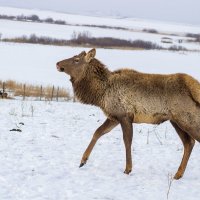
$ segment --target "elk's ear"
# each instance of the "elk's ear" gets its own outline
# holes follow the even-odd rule
[[[86,54],[85,59],[88,64],[95,56],[96,54],[96,49],[92,49]]]
[[[86,56],[86,52],[84,51],[83,51],[77,56],[81,57]]]

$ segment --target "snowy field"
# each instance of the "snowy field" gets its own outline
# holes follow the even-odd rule
[[[158,43],[162,44],[161,43],[161,38],[166,36],[165,35],[159,34],[154,34],[134,31],[120,30],[101,28],[90,27],[76,26],[60,25],[43,23],[25,22],[16,21],[4,20],[0,20],[0,24],[1,28],[2,38],[10,38],[19,37],[24,35],[29,36],[32,34],[36,34],[38,36],[43,36],[55,38],[60,39],[65,39],[67,40],[72,38],[73,32],[80,33],[85,32],[83,31],[88,32],[94,37],[113,37],[121,39],[132,40],[136,40],[141,39],[145,41],[150,41]],[[170,38],[172,38],[175,43],[178,43],[178,39],[183,39],[181,40],[187,39],[189,38],[184,37],[170,36]]]
[[[57,72],[56,67],[56,62],[73,56],[78,54],[83,50],[87,51],[90,49],[83,48],[61,47],[38,45],[6,43],[0,43],[0,53],[1,57],[0,62],[0,68],[1,72],[0,76],[1,80],[6,80],[11,79],[22,82],[50,85],[64,86],[71,91],[71,84],[67,75]],[[121,50],[101,49],[97,49],[97,53],[96,57],[104,63],[110,70],[114,70],[126,67],[149,73],[162,73],[167,74],[180,72],[189,74],[200,80],[200,65],[199,61],[200,53],[182,52],[156,51],[137,51]]]
[[[91,24],[113,26],[123,27],[130,28],[138,30],[143,30],[141,29],[147,28],[159,30],[163,32],[170,33],[170,32],[177,33],[199,33],[200,31],[200,27],[192,25],[186,24],[171,23],[161,22],[163,21],[144,20],[133,18],[116,18],[96,17],[90,16],[76,15],[63,13],[53,12],[51,11],[22,9],[17,8],[5,7],[0,7],[0,13],[2,14],[19,15],[23,14],[24,15],[30,15],[34,14],[38,15],[41,19],[44,19],[48,17],[51,17],[56,20],[64,20],[69,23],[78,24]]]
[[[138,199],[167,199],[168,183],[169,174],[175,174],[181,159],[183,150],[180,140],[169,123],[165,123],[157,127],[143,124],[134,126],[134,138],[133,147],[134,169],[130,176],[124,175],[125,155],[120,126],[99,141],[87,165],[83,168],[78,168],[81,157],[90,140],[95,129],[103,122],[105,118],[100,110],[94,107],[86,106],[76,103],[36,102],[10,101],[0,100],[0,118],[1,122],[0,145],[1,158],[0,163],[0,198],[7,200],[44,200],[67,199],[71,200],[84,199],[101,199],[120,200],[133,198]],[[0,48],[1,59],[0,64],[1,78],[34,83],[51,84],[63,86],[71,90],[69,79],[65,74],[57,72],[55,65],[57,61],[74,55],[86,49],[23,44],[1,43]],[[200,81],[199,53],[177,53],[165,51],[128,51],[97,49],[97,57],[101,60],[112,70],[124,67],[133,68],[144,72],[157,73],[169,73],[184,72],[192,75]],[[199,162],[199,153],[200,147],[198,143],[194,149],[187,169],[184,178],[178,181],[173,181],[168,199],[182,200],[187,196],[187,200],[200,199]],[[25,123],[21,133],[8,131],[16,127],[21,122]],[[148,131],[150,132],[148,145]],[[32,117],[32,107],[34,112]]]
[[[105,119],[101,111],[94,107],[82,105],[78,103],[73,103],[41,102],[1,100],[0,107],[1,132],[0,133],[0,199],[5,200],[71,200],[83,199],[116,200],[132,199],[141,200],[147,199],[152,200],[167,199],[168,183],[169,176],[173,175],[176,171],[182,157],[183,148],[180,140],[171,125],[168,122],[158,126],[144,125],[146,124],[134,125],[134,138],[132,147],[133,161],[134,168],[132,173],[128,175],[123,174],[125,163],[125,153],[121,130],[119,126],[110,133],[101,138],[95,147],[87,164],[83,168],[79,168],[80,159],[91,138],[94,131]],[[196,144],[190,159],[185,175],[181,180],[173,181],[169,195],[169,199],[174,200],[196,200],[200,198],[200,183],[199,179],[200,171],[200,145]],[[18,127],[16,126],[22,121],[25,125],[21,127],[22,132],[10,132],[9,130]],[[35,109],[31,112],[31,107]]]
[[[167,48],[173,45],[180,45],[188,49],[193,50],[200,50],[200,45],[197,43],[188,43],[187,40],[193,38],[184,37],[184,34],[189,33],[200,33],[200,27],[196,26],[187,25],[179,24],[169,24],[161,22],[155,21],[144,21],[136,19],[119,19],[98,17],[84,16],[65,14],[53,12],[32,10],[18,9],[0,7],[0,14],[13,15],[19,15],[23,14],[27,16],[32,14],[36,14],[42,19],[49,17],[60,20],[64,20],[70,24],[74,24],[101,25],[114,26],[131,29],[129,30],[117,30],[113,29],[101,28],[78,26],[74,26],[62,25],[39,23],[14,21],[4,20],[0,20],[0,33],[2,34],[2,38],[9,38],[20,37],[24,35],[29,36],[32,34],[36,34],[38,36],[42,36],[66,40],[71,39],[74,32],[79,33],[86,32],[90,33],[92,37],[111,37],[128,40],[139,40],[150,41],[157,44]],[[162,38],[166,36],[172,38],[173,44],[161,43]],[[150,33],[142,32],[143,29],[153,29],[157,30],[161,34],[154,34]],[[179,44],[178,40],[182,40],[182,44]],[[170,34],[170,36],[164,35],[166,34]],[[173,34],[179,34],[176,36]]]
[[[105,118],[101,110],[95,107],[69,102],[49,102],[10,100],[0,100],[0,200],[125,200],[160,200],[167,199],[169,178],[176,172],[182,158],[183,148],[180,140],[169,122],[164,123],[158,126],[143,124],[138,125],[134,124],[134,137],[132,149],[133,159],[133,172],[128,176],[123,173],[125,165],[125,153],[121,129],[118,125],[111,133],[106,135],[99,140],[92,153],[87,165],[79,169],[80,159],[96,128],[102,124]],[[37,84],[63,86],[72,91],[71,84],[67,75],[56,70],[56,62],[74,56],[84,50],[88,52],[88,48],[46,46],[40,45],[8,43],[0,42],[0,80],[7,80],[11,79],[16,81]],[[151,50],[147,51],[139,51],[104,49],[97,49],[97,58],[101,61],[111,70],[122,68],[132,68],[147,73],[160,73],[164,74],[177,73],[188,73],[200,81],[200,52],[179,52]],[[94,24],[120,26],[141,30],[145,28],[154,28],[164,32],[184,33],[185,32],[200,33],[200,27],[140,20],[134,19],[113,19],[82,16],[43,11],[6,8],[0,7],[0,14],[25,15],[37,14],[41,18],[51,17],[55,19],[61,19],[73,24]],[[184,176],[180,181],[173,180],[168,200],[200,200],[200,144],[196,143]],[[32,23],[26,23],[0,20],[0,33],[6,36],[13,36],[36,33],[36,34],[50,36],[54,35],[58,38],[62,38],[66,33],[66,39],[70,36],[72,31],[82,27],[68,27],[55,25]],[[137,32],[133,34],[127,32],[89,28],[93,36],[101,36],[116,35],[120,38],[133,39],[138,37],[159,41],[159,36]],[[20,128],[23,132],[11,132],[10,129]],[[19,123],[24,122],[24,127]]]
[[[159,45],[163,47],[169,48],[170,46],[175,45],[179,46],[180,45],[190,50],[200,50],[200,45],[197,43],[188,43],[187,40],[189,39],[194,40],[191,38],[180,36],[169,36],[172,40],[174,44],[168,43],[162,43],[161,41],[163,37],[167,36],[162,34],[157,34],[147,33],[139,31],[132,31],[122,30],[108,29],[89,27],[77,26],[73,26],[50,24],[41,23],[25,22],[5,20],[0,20],[0,28],[1,26],[0,32],[2,35],[2,39],[7,38],[12,38],[26,36],[30,36],[35,33],[38,36],[49,37],[58,39],[71,40],[73,33],[80,33],[87,32],[90,36],[95,37],[112,37],[120,39],[129,40],[137,40],[150,41]],[[184,41],[180,44],[178,41],[180,40]]]

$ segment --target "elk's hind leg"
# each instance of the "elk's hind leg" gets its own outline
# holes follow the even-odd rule
[[[121,119],[120,122],[122,128],[123,134],[123,138],[125,146],[126,154],[126,167],[124,172],[125,174],[129,174],[132,170],[132,160],[131,149],[133,134],[133,130],[132,121],[129,117],[125,117]]]
[[[171,123],[175,129],[179,136],[182,141],[184,148],[184,152],[182,160],[177,172],[174,177],[174,179],[180,179],[183,175],[185,171],[188,161],[194,145],[195,144],[195,140],[188,134],[180,128],[179,127],[177,124],[171,121]]]
[[[86,164],[87,161],[98,139],[105,134],[109,132],[120,123],[116,122],[118,121],[113,121],[109,119],[106,119],[106,120],[95,132],[91,141],[90,142],[90,143],[84,153],[82,157],[81,163],[80,166],[81,167],[85,164]]]

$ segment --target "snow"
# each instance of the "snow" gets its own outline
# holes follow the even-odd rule
[[[18,1],[14,0],[0,0],[0,5],[4,6],[8,6],[28,8],[32,9],[33,8],[52,10],[62,12],[66,12],[84,14],[90,15],[107,16],[111,16],[124,17],[129,16],[141,18],[146,19],[156,19],[164,21],[175,21],[185,23],[200,24],[199,14],[199,10],[200,4],[199,0],[192,0],[192,2],[187,0],[168,0],[170,1],[162,0],[108,0],[110,1],[104,0],[87,0],[83,1],[77,0],[42,0],[36,0],[32,1],[22,0]]]
[[[17,16],[22,14],[26,15],[36,14],[42,19],[49,17],[54,19],[59,19],[64,20],[68,23],[73,25],[77,24],[79,25],[83,24],[92,25],[103,25],[121,27],[131,29],[129,30],[117,30],[113,29],[101,28],[78,26],[61,25],[41,23],[0,20],[0,33],[2,34],[2,38],[9,38],[20,37],[24,35],[29,36],[32,34],[60,39],[71,39],[73,33],[76,32],[76,33],[89,32],[92,37],[113,37],[121,39],[130,40],[139,40],[150,41],[164,47],[169,47],[173,45],[180,45],[186,48],[193,50],[200,50],[200,45],[197,43],[188,43],[187,40],[192,38],[185,37],[185,33],[200,33],[200,27],[196,26],[175,24],[170,23],[170,24],[153,21],[134,19],[121,19],[85,16],[57,13],[55,12],[19,9],[0,7],[0,14],[13,15]],[[165,44],[161,42],[161,39],[167,36],[164,34],[170,34],[169,36],[172,40],[174,44]],[[157,30],[160,34],[155,34],[143,32],[142,33],[143,29],[153,29]],[[183,40],[181,44],[178,43],[179,40]],[[178,36],[173,35],[178,33]]]
[[[167,32],[188,33],[200,33],[200,27],[196,25],[183,24],[168,22],[164,22],[153,20],[146,20],[134,18],[119,18],[99,17],[87,16],[71,14],[61,13],[50,11],[44,11],[33,9],[25,9],[6,7],[0,7],[0,14],[21,15],[21,14],[28,15],[37,14],[40,18],[44,19],[48,17],[52,17],[54,19],[61,19],[67,21],[68,23],[81,24],[89,24],[117,26],[131,28],[135,29],[139,29],[141,30],[145,28],[157,29],[163,32]]]
[[[2,38],[9,38],[22,37],[23,35],[28,36],[35,34],[38,36],[42,36],[60,39],[68,40],[72,39],[73,32],[80,33],[87,32],[93,37],[112,37],[120,39],[131,40],[137,40],[150,41],[158,44],[164,47],[168,47],[174,45],[180,45],[185,47],[189,49],[200,49],[200,45],[193,43],[187,43],[186,41],[191,38],[179,36],[170,36],[174,44],[166,44],[161,42],[161,39],[167,36],[162,34],[155,34],[142,32],[138,31],[134,31],[118,30],[102,28],[87,27],[79,26],[74,26],[50,24],[40,23],[26,22],[14,21],[4,20],[0,20],[0,26],[1,28],[0,33],[2,34]],[[179,44],[178,41],[183,40],[183,43]]]
[[[175,173],[180,162],[183,148],[179,138],[169,123],[165,123],[157,127],[144,124],[134,126],[133,157],[134,169],[130,176],[123,174],[125,163],[125,154],[120,126],[113,130],[111,134],[104,136],[97,144],[87,165],[80,169],[78,167],[81,157],[91,138],[94,131],[105,119],[101,111],[97,108],[76,103],[21,101],[1,100],[0,109],[1,130],[0,135],[0,151],[1,155],[0,164],[0,198],[6,200],[43,200],[68,199],[72,200],[83,199],[111,199],[120,200],[133,198],[138,199],[166,199],[168,188],[168,179],[170,175]],[[57,61],[70,57],[84,50],[89,50],[84,48],[58,47],[50,46],[4,43],[0,43],[0,50],[1,58],[0,62],[1,78],[27,82],[59,85],[71,90],[71,85],[69,79],[65,74],[57,72],[55,65]],[[124,67],[133,68],[144,72],[155,73],[167,73],[186,72],[200,80],[199,53],[190,53],[162,51],[136,51],[97,49],[97,57],[101,60],[112,70]],[[197,143],[191,156],[184,178],[178,181],[173,181],[168,199],[183,200],[186,196],[191,200],[196,200],[200,198],[199,185],[199,153],[200,147]],[[21,122],[26,123],[22,128],[22,133],[8,131],[16,127]],[[148,130],[150,132],[149,143],[147,145]],[[32,118],[31,107],[34,111]]]
[[[168,183],[170,176],[175,174],[182,158],[183,148],[180,140],[169,122],[164,123],[158,126],[143,124],[134,124],[134,136],[132,148],[133,160],[133,172],[129,175],[123,174],[125,163],[125,152],[120,125],[100,139],[96,145],[86,166],[79,168],[81,157],[89,142],[95,129],[101,125],[105,119],[101,110],[95,107],[69,102],[30,101],[8,100],[0,99],[0,199],[7,200],[80,200],[96,199],[103,200],[145,199],[154,200],[167,199]],[[72,91],[71,84],[67,75],[56,70],[56,62],[74,56],[84,50],[88,52],[88,48],[46,46],[42,45],[8,43],[0,42],[0,80],[12,79],[21,82],[49,85],[62,86]],[[132,68],[143,72],[168,74],[173,73],[187,73],[200,80],[199,52],[186,52],[126,50],[102,49],[98,48],[96,57],[104,63],[111,70],[122,68]],[[26,15],[36,14],[44,18],[51,16],[55,19],[65,19],[71,23],[92,23],[118,26],[122,24],[128,27],[158,27],[165,31],[189,31],[199,32],[200,28],[187,26],[160,24],[162,23],[125,19],[118,19],[98,18],[39,11],[8,8],[0,8],[0,13],[17,15],[22,13]],[[173,180],[169,195],[169,200],[181,200],[185,199],[196,200],[200,198],[200,183],[199,179],[200,169],[199,143],[196,143],[183,178],[177,181]],[[8,36],[32,33],[54,35],[59,38],[65,37],[69,37],[69,32],[78,27],[69,27],[43,24],[15,22],[0,20],[0,32]],[[105,35],[112,34],[121,37],[131,38],[138,37],[112,30],[102,30],[95,28],[91,28],[93,34]],[[139,37],[157,39],[154,35],[138,33]],[[20,128],[23,132],[11,132],[10,129]],[[21,121],[25,125],[20,125]]]
[[[133,172],[129,175],[123,174],[125,163],[125,153],[121,130],[119,126],[110,133],[102,137],[96,145],[87,164],[82,168],[78,168],[82,154],[87,146],[95,129],[106,119],[98,108],[77,103],[23,101],[1,100],[0,109],[1,130],[0,137],[0,151],[1,155],[0,164],[0,198],[6,200],[43,200],[68,199],[72,200],[83,199],[111,199],[120,200],[133,198],[138,200],[147,199],[167,199],[168,181],[169,174],[175,173],[181,160],[183,148],[181,143],[173,128],[168,122],[158,126],[159,127],[144,124],[138,125],[134,124],[134,137],[132,149],[134,167]],[[185,199],[196,200],[200,198],[199,166],[200,160],[199,153],[200,145],[196,144],[191,156],[185,175],[180,181],[173,181],[170,191],[169,199],[175,199],[180,200]],[[10,132],[9,130],[16,127],[22,121],[25,125],[21,127],[22,132]],[[147,144],[148,131],[150,132],[149,139],[149,143]],[[32,106],[34,109],[33,118],[31,111]]]
[[[6,80],[10,79],[22,82],[50,85],[61,86],[65,87],[71,91],[71,84],[68,76],[63,73],[59,73],[56,68],[56,62],[73,56],[78,54],[83,50],[87,51],[90,50],[86,48],[64,47],[48,46],[42,45],[22,44],[6,43],[0,42],[0,53],[1,57],[0,61],[1,79]],[[189,74],[200,80],[200,73],[199,57],[200,53],[157,51],[136,51],[124,50],[102,49],[97,49],[97,53],[96,57],[101,61],[111,70],[115,70],[121,68],[132,68],[143,72],[152,73],[163,73],[167,74],[180,72]]]

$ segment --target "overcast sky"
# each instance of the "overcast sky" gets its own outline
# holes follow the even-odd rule
[[[0,0],[0,6],[8,6],[26,8],[42,9],[49,10],[60,11],[68,13],[72,13],[89,14],[91,15],[101,13],[105,15],[118,15],[124,17],[131,17],[148,19],[152,19],[166,21],[170,21],[184,23],[200,25],[200,0]]]

